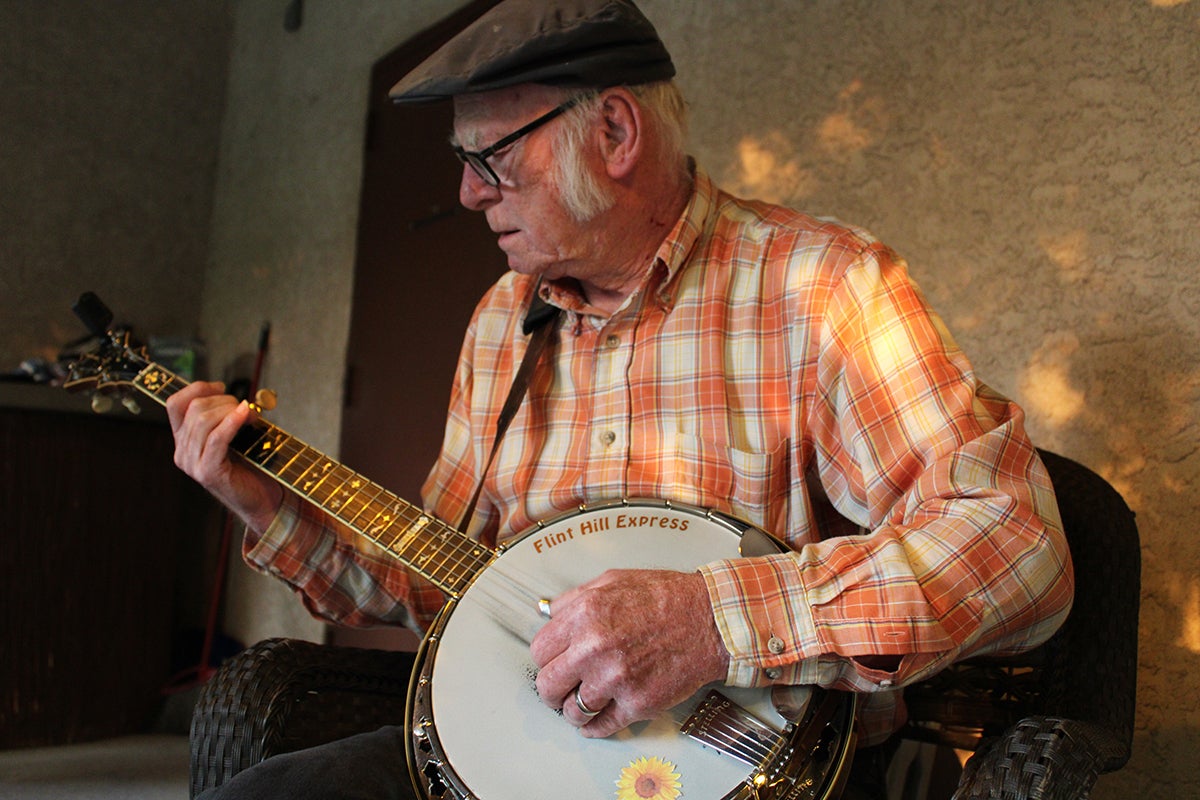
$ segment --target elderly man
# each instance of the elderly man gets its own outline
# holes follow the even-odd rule
[[[736,686],[815,685],[862,693],[858,724],[864,745],[882,743],[904,720],[899,688],[969,654],[1019,650],[1045,640],[1063,619],[1072,601],[1070,563],[1048,478],[1023,428],[1022,411],[981,384],[892,251],[861,230],[724,193],[685,156],[684,110],[670,57],[653,28],[632,3],[615,0],[506,0],[446,45],[392,90],[398,102],[454,99],[453,150],[463,162],[460,202],[484,215],[511,267],[480,302],[467,333],[453,390],[442,452],[424,488],[426,510],[488,543],[505,540],[562,511],[616,497],[659,497],[732,514],[780,537],[789,552],[716,561],[689,572],[637,569],[607,572],[551,600],[552,615],[531,643],[538,694],[585,737],[608,737],[681,701],[710,681]],[[179,465],[246,520],[245,558],[298,588],[313,614],[341,623],[427,625],[444,601],[440,591],[360,544],[333,520],[227,454],[228,445],[253,412],[214,384],[197,382],[168,401]],[[292,774],[283,796],[379,796],[406,793],[402,733],[392,729],[274,764],[269,780],[243,774],[249,795]],[[556,308],[549,348],[535,368],[527,397],[490,460],[499,413],[528,344],[523,322],[534,304]]]

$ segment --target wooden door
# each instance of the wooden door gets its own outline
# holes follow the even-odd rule
[[[447,145],[453,117],[450,102],[398,107],[386,99],[389,88],[429,52],[495,1],[476,3],[384,57],[372,71],[372,101],[365,154],[345,400],[342,423],[342,458],[350,466],[413,502],[440,446],[451,382],[463,334],[477,300],[505,269],[505,259],[481,214],[462,209],[457,200],[461,166]]]

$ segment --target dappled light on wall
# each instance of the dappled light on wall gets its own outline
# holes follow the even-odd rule
[[[1075,229],[1053,234],[1044,234],[1039,237],[1039,246],[1059,269],[1062,277],[1068,281],[1076,281],[1085,274],[1088,257],[1088,233],[1081,229]]]
[[[1085,393],[1071,384],[1070,375],[1071,360],[1078,350],[1080,344],[1074,333],[1051,333],[1023,370],[1020,387],[1021,396],[1028,411],[1044,423],[1056,429],[1063,429],[1078,418],[1086,409]]]
[[[1089,402],[1087,382],[1081,389],[1080,380],[1072,375],[1077,359],[1090,357],[1089,351],[1081,348],[1081,341],[1073,331],[1049,333],[1021,371],[1019,382],[1019,397],[1030,418],[1057,436],[1073,431],[1091,431],[1103,439],[1112,455],[1107,462],[1092,465],[1123,497],[1131,507],[1137,508],[1142,500],[1140,477],[1147,466],[1136,423],[1109,418],[1110,409],[1096,404],[1095,397]],[[1082,371],[1086,376],[1088,372],[1084,364]]]
[[[780,131],[771,131],[763,137],[745,136],[737,144],[736,192],[743,195],[778,203],[812,194],[817,189],[818,180],[812,172],[800,166],[795,147]]]
[[[1200,654],[1200,578],[1193,575],[1187,575],[1175,570],[1167,570],[1163,583],[1169,604],[1180,609],[1180,632],[1174,643],[1178,646],[1195,654]]]
[[[777,203],[796,205],[817,193],[824,183],[834,183],[845,178],[842,174],[847,163],[881,141],[889,125],[881,96],[866,94],[863,81],[856,79],[839,92],[830,111],[803,134],[803,141],[797,143],[783,130],[776,128],[761,134],[745,134],[737,143],[732,165],[721,180],[737,194]]]
[[[834,110],[823,119],[817,128],[817,142],[823,155],[843,161],[864,150],[881,139],[886,130],[887,121],[882,98],[877,95],[864,95],[864,83],[857,78],[839,92]]]
[[[872,143],[871,133],[859,126],[851,116],[843,112],[835,112],[824,119],[819,130],[819,140],[824,150],[834,156],[845,156],[863,150]]]

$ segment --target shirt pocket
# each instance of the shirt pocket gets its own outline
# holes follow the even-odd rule
[[[665,457],[661,476],[662,489],[666,498],[702,507],[712,507],[769,530],[780,520],[786,494],[786,442],[782,442],[772,452],[753,452],[719,445],[693,435],[676,433],[664,442]]]

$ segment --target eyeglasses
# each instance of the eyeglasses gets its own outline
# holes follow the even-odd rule
[[[582,96],[577,96],[558,106],[486,148],[480,151],[468,151],[457,145],[453,146],[453,151],[461,162],[471,167],[478,176],[489,185],[495,187],[500,185],[500,178],[491,166],[487,163],[487,159],[518,140],[564,113],[580,102]]]

